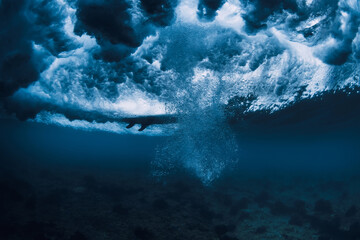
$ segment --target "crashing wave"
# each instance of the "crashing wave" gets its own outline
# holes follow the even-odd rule
[[[231,0],[222,1],[192,0],[167,1],[160,0],[150,4],[144,0],[123,1],[59,0],[48,1],[38,0],[32,5],[25,0],[15,4],[8,0],[2,0],[0,4],[1,11],[6,13],[0,24],[4,30],[0,34],[0,43],[11,42],[7,37],[15,20],[23,24],[17,28],[19,39],[6,49],[0,49],[1,79],[0,91],[1,103],[8,113],[15,114],[18,118],[90,130],[110,130],[123,134],[139,134],[131,128],[118,130],[122,123],[117,120],[134,119],[127,122],[128,128],[140,123],[142,130],[164,116],[176,116],[177,124],[158,125],[150,131],[143,131],[142,134],[174,135],[172,148],[181,149],[178,157],[205,179],[212,180],[230,160],[217,161],[224,155],[236,156],[237,147],[233,140],[234,128],[230,129],[227,123],[234,121],[243,126],[261,125],[261,121],[265,122],[264,126],[283,125],[295,119],[306,122],[316,122],[322,108],[317,105],[320,97],[332,92],[344,92],[359,96],[356,89],[359,85],[360,33],[360,2],[352,0],[326,1],[291,0],[255,1]],[[295,110],[311,111],[312,107],[317,108],[314,114],[307,114],[310,120],[296,117]],[[155,120],[149,122],[137,120],[145,116]],[[21,66],[23,73],[8,66]],[[338,101],[328,97],[324,101]]]

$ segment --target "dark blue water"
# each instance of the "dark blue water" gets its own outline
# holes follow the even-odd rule
[[[0,240],[166,240],[242,240],[272,239],[277,240],[360,240],[360,2],[356,0],[131,0],[0,0]]]
[[[194,239],[358,239],[360,166],[360,144],[358,135],[347,131],[313,135],[265,134],[236,134],[236,141],[239,147],[238,160],[224,168],[220,176],[210,183],[202,181],[197,172],[180,164],[161,176],[156,175],[158,157],[157,152],[169,142],[172,137],[162,137],[130,136],[99,132],[89,132],[34,123],[11,120],[1,120],[1,214],[0,230],[2,239]]]

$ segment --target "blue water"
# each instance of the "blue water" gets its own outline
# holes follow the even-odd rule
[[[0,224],[2,238],[7,239],[29,238],[62,239],[101,239],[105,233],[109,239],[167,239],[174,236],[179,239],[198,238],[240,239],[244,238],[259,239],[276,239],[280,237],[294,239],[356,239],[359,203],[360,142],[357,134],[351,131],[331,132],[313,135],[291,135],[287,133],[267,134],[251,133],[237,134],[234,140],[239,148],[232,161],[209,183],[202,173],[212,171],[215,165],[209,165],[203,158],[201,163],[209,169],[198,171],[193,166],[185,164],[183,157],[172,155],[171,166],[161,168],[163,174],[159,174],[159,162],[165,162],[158,156],[174,137],[125,136],[112,133],[90,132],[30,122],[26,123],[15,120],[1,120],[1,206],[2,216]],[[213,144],[213,149],[219,148]]]
[[[78,0],[0,0],[0,239],[20,240],[200,239],[238,240],[249,239],[360,240],[360,2],[355,0],[143,0],[122,1]]]

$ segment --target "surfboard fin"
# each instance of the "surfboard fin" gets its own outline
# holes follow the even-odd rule
[[[142,124],[139,130],[137,131],[143,131],[143,130],[150,125],[147,124]]]
[[[131,128],[136,124],[134,122],[130,122],[126,127],[127,129]]]

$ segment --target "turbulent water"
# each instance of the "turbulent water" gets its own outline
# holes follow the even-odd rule
[[[0,0],[0,239],[9,240],[231,240],[360,240],[360,0]]]
[[[288,107],[328,94],[343,92],[347,95],[357,96],[360,83],[360,33],[360,2],[355,0],[318,1],[306,0],[258,0],[250,1],[240,0],[206,1],[184,0],[142,1],[138,0],[118,1],[85,0],[19,1],[2,0],[0,4],[1,14],[0,32],[1,96],[4,114],[15,116],[19,119],[71,127],[76,129],[108,131],[123,134],[136,134],[173,136],[169,143],[159,148],[159,158],[155,165],[170,167],[179,161],[195,171],[206,182],[215,179],[224,167],[237,161],[239,146],[235,139],[240,130],[231,128],[227,122],[227,113],[223,110],[233,98],[253,96],[252,101],[246,106],[245,113],[260,112],[283,118],[282,111]],[[141,133],[134,129],[125,129],[125,123],[111,121],[116,117],[159,115],[160,114],[176,114],[181,117],[177,124],[153,125]],[[70,111],[89,112],[98,114],[109,121],[92,121],[68,119],[65,114]],[[310,116],[316,119],[320,113]],[[159,170],[161,175],[168,170]],[[343,108],[342,102],[337,108]],[[320,106],[314,110],[319,112]]]

